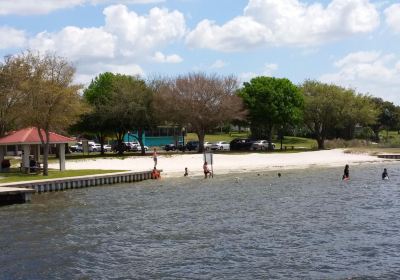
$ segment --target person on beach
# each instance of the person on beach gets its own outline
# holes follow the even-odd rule
[[[207,174],[208,174],[210,178],[211,176],[211,172],[208,167],[207,161],[205,161],[203,165],[203,172],[204,170],[205,179],[207,178]]]
[[[188,175],[188,169],[189,168],[185,167],[185,171],[184,176],[187,177]]]
[[[155,147],[153,153],[154,168],[158,167],[157,166],[157,152]]]
[[[160,173],[156,168],[157,167],[154,167],[152,172],[151,174],[151,178],[154,179],[159,179],[161,178]]]
[[[343,180],[348,180],[350,179],[349,174],[349,166],[347,163],[345,166],[344,173],[342,179]]]
[[[382,180],[388,180],[389,178],[388,173],[386,168],[384,168],[384,170],[382,174]]]

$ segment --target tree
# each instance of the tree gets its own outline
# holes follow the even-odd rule
[[[113,128],[111,123],[107,121],[107,117],[104,115],[103,108],[107,105],[111,98],[113,91],[115,75],[109,72],[105,72],[97,76],[84,91],[83,97],[87,103],[91,106],[92,110],[81,117],[80,121],[71,128],[72,131],[84,132],[96,135],[99,140],[101,147],[101,154],[104,154],[105,137],[113,132]]]
[[[0,137],[4,136],[5,133],[13,129],[19,128],[21,114],[20,113],[23,106],[23,102],[26,96],[26,92],[23,89],[23,84],[26,80],[29,74],[29,67],[23,63],[23,58],[16,56],[5,57],[4,62],[0,66]]]
[[[24,124],[37,127],[44,151],[43,156],[43,175],[48,176],[48,170],[49,135],[50,131],[56,131],[61,132],[76,121],[78,120],[79,115],[85,112],[85,108],[79,93],[81,86],[73,83],[73,78],[75,71],[74,67],[66,60],[55,55],[41,55],[28,52],[18,56],[29,69],[30,74],[23,86],[23,89],[26,93],[27,97],[24,101],[25,103]]]
[[[236,94],[238,86],[237,80],[233,77],[222,77],[214,74],[210,75],[202,73],[191,73],[171,79],[160,79],[152,82],[152,87],[155,93],[155,111],[160,120],[164,120],[168,121],[172,124],[177,124],[190,130],[197,134],[199,141],[199,152],[203,152],[204,148],[204,139],[206,132],[234,119],[244,119],[246,113],[241,100]]]
[[[138,141],[141,146],[142,153],[144,156],[145,152],[142,136],[143,131],[151,125],[152,121],[152,106],[151,106],[153,97],[152,92],[146,84],[145,81],[137,77],[115,74],[112,80],[112,88],[111,93],[106,104],[99,106],[105,120],[109,127],[112,127],[117,139],[120,154],[123,154],[122,144],[124,135],[131,130],[138,130]]]
[[[281,128],[287,125],[292,125],[297,123],[301,120],[303,103],[303,97],[299,89],[287,79],[268,77],[255,77],[248,83],[246,82],[239,95],[243,98],[245,104],[249,112],[249,120],[251,124],[251,130],[253,137],[260,138],[267,138],[272,144],[272,133],[274,128]]]
[[[318,144],[318,149],[324,149],[324,143],[330,133],[334,136],[335,131],[343,129],[348,129],[354,131],[355,124],[367,125],[372,124],[376,118],[376,109],[370,101],[368,96],[358,95],[352,90],[343,88],[336,85],[323,83],[316,81],[306,80],[301,87],[305,98],[304,117],[304,122],[312,133]]]
[[[373,127],[374,132],[377,140],[379,140],[379,132],[382,128],[386,130],[386,139],[388,136],[388,130],[398,130],[400,122],[400,107],[396,106],[392,102],[386,101],[380,98],[375,97],[370,100],[376,105],[378,112],[378,118],[376,123]]]

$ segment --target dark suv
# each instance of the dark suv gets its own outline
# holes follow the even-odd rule
[[[246,138],[247,139],[237,138],[230,142],[230,150],[250,150],[252,145],[254,141],[254,140]]]
[[[196,150],[198,150],[199,146],[199,141],[188,141],[186,145],[186,149],[189,151]]]

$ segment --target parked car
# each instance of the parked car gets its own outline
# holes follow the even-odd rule
[[[199,141],[188,141],[186,145],[186,149],[189,151],[196,150],[198,150],[199,146]]]
[[[166,145],[165,144],[165,148],[164,146],[165,151],[175,151],[177,148],[175,144],[171,143]]]
[[[228,142],[222,141],[218,141],[220,142],[216,142],[211,145],[211,150],[230,150],[230,144]]]
[[[208,150],[207,151],[211,149],[211,147],[212,143],[210,142],[204,142],[204,146],[203,144],[204,150]]]
[[[233,150],[250,150],[251,147],[254,141],[254,140],[246,138],[236,138],[230,142],[230,149]]]
[[[82,144],[83,143],[79,142],[75,144],[70,146],[70,148],[69,146],[71,152],[83,152],[83,149]]]
[[[254,141],[251,146],[251,150],[268,150],[269,148],[269,142],[266,140],[256,140],[258,141]],[[272,149],[275,149],[275,144],[270,142]]]
[[[112,151],[112,146],[107,144],[103,146],[104,152],[108,152]]]
[[[89,143],[89,152],[100,152],[101,150],[101,145],[97,143]]]

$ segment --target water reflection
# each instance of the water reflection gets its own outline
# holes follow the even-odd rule
[[[332,279],[351,278],[394,278],[398,275],[400,264],[399,214],[400,178],[397,164],[386,164],[390,174],[390,181],[379,180],[384,165],[351,166],[351,182],[341,182],[342,168],[314,169],[303,171],[284,171],[279,179],[276,172],[257,174],[218,176],[211,180],[204,180],[200,178],[184,178],[142,182],[134,185],[118,185],[36,195],[32,203],[0,207],[1,228],[0,233],[0,247],[1,279],[222,279],[249,279],[328,278]]]

